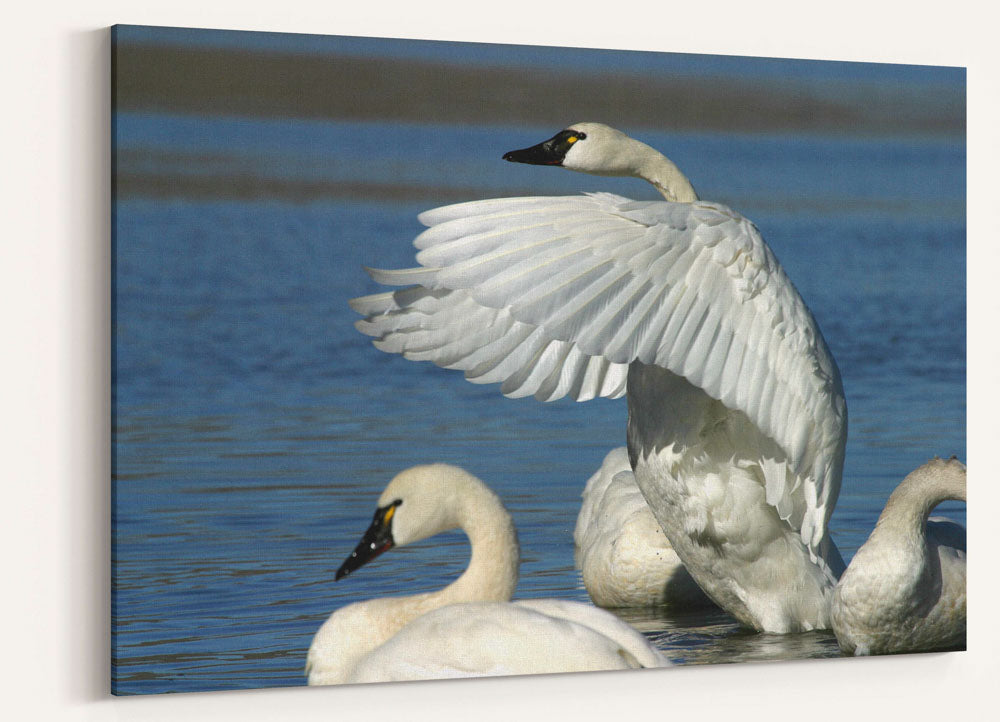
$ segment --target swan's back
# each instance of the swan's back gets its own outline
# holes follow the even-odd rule
[[[581,548],[587,546],[590,540],[598,536],[603,528],[623,526],[638,507],[622,483],[615,484],[614,479],[619,472],[631,471],[626,447],[617,447],[606,454],[599,469],[588,479],[583,490],[581,507],[574,530],[574,543]]]
[[[371,651],[388,640],[408,623],[421,609],[422,603],[430,595],[424,594],[407,597],[377,598],[349,604],[333,612],[315,634],[307,654],[305,670],[309,685],[326,685],[346,683],[357,664]]]
[[[348,682],[369,682],[566,672],[575,672],[667,666],[669,661],[637,633],[619,621],[620,627],[598,617],[611,614],[578,603],[544,600],[551,603],[501,603],[479,602],[451,605],[421,616],[363,659],[355,668]]]
[[[633,659],[639,664],[628,666],[654,667],[665,666],[669,663],[665,655],[657,649],[639,632],[613,614],[587,604],[557,599],[530,599],[514,602],[517,606],[532,610],[554,618],[559,618],[589,628],[615,642],[621,649],[620,653]]]
[[[595,604],[604,607],[639,607],[661,605],[684,607],[706,606],[711,603],[688,573],[658,524],[636,483],[625,447],[618,447],[607,454],[600,469],[589,479],[583,493],[583,501],[574,533],[577,565],[581,572],[584,585]]]

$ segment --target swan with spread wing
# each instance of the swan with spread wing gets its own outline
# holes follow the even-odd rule
[[[636,201],[606,193],[556,197],[503,198],[462,203],[425,212],[418,218],[429,228],[416,238],[418,268],[368,271],[378,283],[404,288],[352,300],[352,308],[366,317],[356,324],[382,350],[460,370],[474,383],[500,382],[504,395],[544,400],[628,397],[627,449],[635,480],[674,550],[707,596],[746,625],[765,632],[790,632],[830,628],[829,598],[845,566],[826,529],[840,489],[848,417],[840,375],[814,317],[752,222],[725,206],[699,200],[690,182],[670,160],[644,143],[599,123],[576,123],[536,146],[505,154],[506,160],[611,176],[634,176],[652,183],[666,200]]]

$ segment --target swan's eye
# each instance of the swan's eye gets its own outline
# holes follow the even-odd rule
[[[398,499],[392,502],[385,511],[382,521],[383,524],[388,524],[391,520],[395,514],[396,508],[402,504],[402,500]]]
[[[587,138],[584,133],[573,130],[565,130],[555,137],[557,151],[563,156],[579,141]]]

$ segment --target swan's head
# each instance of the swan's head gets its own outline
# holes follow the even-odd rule
[[[638,163],[646,152],[657,153],[647,146],[615,129],[599,123],[583,122],[572,124],[546,141],[531,147],[506,153],[502,158],[507,161],[539,165],[552,165],[583,172],[612,176],[632,176],[638,173]]]
[[[497,498],[483,482],[459,467],[446,464],[432,464],[410,467],[393,478],[380,496],[372,522],[357,547],[337,571],[336,576],[338,580],[395,546],[402,546],[461,526],[463,504],[478,498]]]

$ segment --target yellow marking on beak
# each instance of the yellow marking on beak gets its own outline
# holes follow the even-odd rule
[[[578,141],[578,137],[574,135],[567,138],[567,142],[571,144],[576,142]]]
[[[395,505],[389,507],[385,514],[383,518],[383,523],[388,524],[395,513],[396,507]]]

